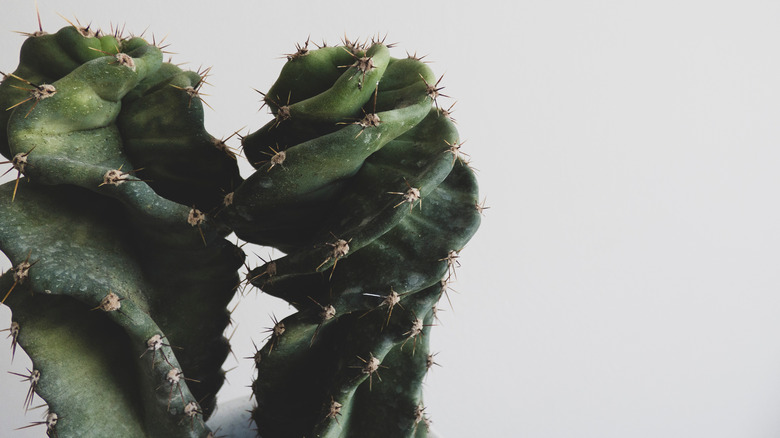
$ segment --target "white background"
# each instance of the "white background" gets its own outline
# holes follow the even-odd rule
[[[426,403],[436,429],[443,437],[605,438],[684,437],[779,438],[780,434],[780,210],[777,199],[780,186],[780,3],[775,1],[436,1],[352,2],[146,1],[123,2],[39,0],[45,30],[54,31],[66,24],[56,13],[107,29],[110,23],[167,39],[176,62],[189,62],[188,67],[213,66],[206,124],[213,136],[225,136],[246,125],[254,131],[268,119],[253,88],[268,89],[285,61],[280,57],[308,38],[336,43],[346,32],[352,39],[387,34],[399,58],[407,51],[427,55],[448,93],[457,100],[455,116],[490,207],[479,232],[463,252],[451,311],[447,305],[431,338],[438,364],[426,382]],[[239,358],[252,354],[251,338],[260,343],[273,311],[280,318],[288,308],[252,291],[238,306],[234,347]],[[23,37],[11,32],[36,30],[34,2],[0,0],[0,70],[13,71]],[[43,431],[9,432],[40,418],[41,411],[22,417],[25,385],[14,375],[0,375],[0,437],[44,436]],[[219,399],[247,397],[253,368],[243,359]],[[23,372],[30,362],[19,354],[11,365],[7,339],[0,343],[0,370]],[[10,311],[0,308],[0,328],[10,325]]]

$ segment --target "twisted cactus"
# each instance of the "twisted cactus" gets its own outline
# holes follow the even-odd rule
[[[205,424],[225,375],[220,369],[230,349],[222,333],[230,320],[225,308],[235,292],[245,254],[224,237],[232,231],[245,241],[278,248],[288,255],[248,271],[245,281],[292,304],[298,311],[271,327],[268,342],[253,355],[258,375],[252,387],[258,404],[253,413],[260,437],[426,436],[428,421],[422,400],[421,381],[433,362],[427,342],[437,303],[447,288],[460,251],[479,226],[478,190],[472,170],[460,159],[458,134],[447,112],[438,106],[439,83],[427,65],[414,57],[395,59],[382,41],[309,50],[306,44],[290,55],[277,82],[263,96],[275,119],[242,140],[244,154],[257,170],[244,181],[239,175],[234,153],[203,129],[203,108],[198,93],[206,72],[186,72],[162,60],[161,49],[141,39],[99,34],[71,25],[54,34],[32,33],[22,47],[19,67],[0,84],[0,141],[0,151],[22,178],[0,186],[0,247],[14,267],[0,277],[3,302],[13,309],[14,338],[33,359],[33,369],[19,374],[31,383],[27,408],[35,392],[49,403],[49,416],[42,424],[52,436],[214,436]]]
[[[226,232],[204,222],[198,208],[211,208],[221,201],[221,191],[240,181],[235,160],[216,149],[212,138],[205,133],[201,103],[186,93],[200,78],[163,62],[161,50],[139,38],[122,39],[114,35],[98,37],[75,27],[67,27],[52,35],[31,35],[22,47],[19,67],[0,84],[0,101],[5,108],[1,149],[17,171],[30,180],[2,185],[3,207],[0,211],[0,247],[15,266],[2,277],[5,300],[20,328],[18,342],[31,356],[36,373],[35,391],[48,402],[50,412],[64,419],[47,428],[64,436],[138,436],[205,436],[204,418],[214,409],[216,393],[224,380],[221,366],[230,349],[222,334],[229,320],[225,307],[230,300],[245,256],[223,237]],[[131,172],[140,163],[167,163],[177,153],[192,171],[181,171],[182,164],[146,171],[156,181],[149,185]],[[184,379],[198,380],[190,390]]]

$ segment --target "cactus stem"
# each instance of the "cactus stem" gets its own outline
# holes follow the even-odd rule
[[[7,338],[11,338],[12,360],[13,361],[15,354],[16,348],[18,344],[18,336],[20,331],[20,327],[18,323],[12,320],[10,327],[8,329],[4,329],[0,330],[0,332],[5,331],[9,332]]]
[[[32,404],[35,393],[35,391],[41,375],[40,371],[35,369],[31,370],[28,368],[27,370],[29,375],[22,374],[13,372],[9,372],[9,373],[23,378],[22,382],[26,381],[30,381],[30,386],[27,392],[24,402],[25,412],[27,412]]]

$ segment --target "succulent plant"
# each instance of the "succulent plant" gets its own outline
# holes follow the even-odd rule
[[[123,436],[214,437],[206,424],[225,376],[220,367],[231,350],[223,334],[230,320],[226,306],[244,281],[291,303],[297,311],[270,328],[267,343],[253,354],[258,374],[252,386],[258,404],[252,415],[261,437],[426,436],[428,421],[422,399],[421,381],[434,361],[427,345],[437,303],[446,291],[460,252],[478,227],[481,210],[474,173],[462,159],[458,134],[448,112],[438,105],[441,87],[427,64],[414,57],[395,59],[381,40],[308,50],[308,42],[290,54],[277,82],[262,96],[275,118],[257,131],[240,137],[244,155],[257,170],[245,180],[239,175],[236,154],[203,128],[203,105],[199,93],[207,71],[190,72],[164,61],[161,49],[141,38],[101,33],[70,25],[53,34],[32,33],[21,48],[19,67],[0,84],[0,145],[0,152],[20,178],[0,186],[0,247],[14,267],[0,277],[1,300],[13,310],[11,335],[33,360],[33,368],[19,375],[31,384],[25,407],[29,408],[35,392],[49,405],[49,417],[39,424],[52,436]],[[232,232],[246,242],[275,247],[287,254],[238,276],[246,255],[225,238]]]

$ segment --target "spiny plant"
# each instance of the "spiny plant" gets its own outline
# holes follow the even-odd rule
[[[14,266],[0,277],[1,300],[13,310],[13,321],[8,333],[31,356],[33,368],[19,375],[31,386],[23,407],[30,408],[36,393],[49,404],[46,420],[24,427],[43,427],[51,437],[214,437],[205,422],[214,409],[230,347],[222,333],[231,321],[226,306],[236,292],[249,284],[290,303],[297,311],[269,328],[266,344],[251,355],[258,373],[252,386],[257,406],[251,414],[261,437],[425,437],[429,422],[422,399],[422,380],[434,362],[428,343],[439,300],[447,290],[461,250],[479,227],[481,210],[475,177],[460,151],[461,143],[449,112],[438,103],[442,88],[428,65],[415,56],[392,58],[389,45],[378,39],[310,49],[308,41],[290,53],[277,81],[261,96],[274,118],[255,132],[240,136],[243,154],[257,170],[245,179],[239,174],[236,153],[204,129],[201,93],[208,71],[191,72],[164,61],[162,47],[154,42],[72,25],[53,33],[31,32],[21,48],[19,67],[0,83],[0,151],[19,178],[0,186],[0,248]],[[238,275],[246,259],[242,249],[225,238],[233,232],[243,241],[277,248],[287,255]]]

